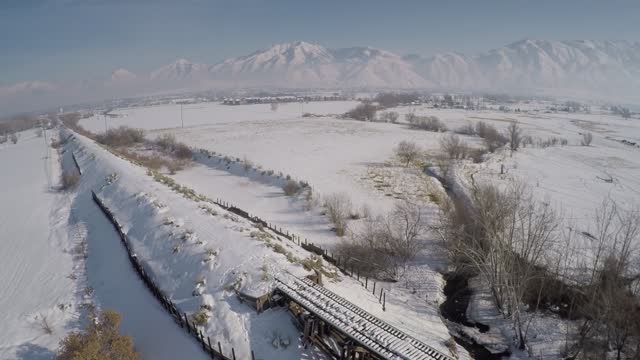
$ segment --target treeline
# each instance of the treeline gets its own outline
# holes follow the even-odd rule
[[[517,184],[504,191],[492,185],[481,185],[473,190],[471,207],[461,201],[448,201],[443,205],[439,223],[435,228],[449,253],[457,272],[471,276],[479,275],[487,281],[492,295],[500,311],[513,322],[518,348],[525,349],[532,321],[542,310],[554,312],[576,324],[575,331],[567,332],[562,357],[575,359],[640,358],[640,303],[637,296],[640,290],[640,273],[636,265],[640,263],[637,244],[640,240],[640,213],[638,209],[623,209],[610,199],[594,212],[593,229],[589,232],[563,227],[563,217],[547,203],[536,201],[524,186]],[[585,254],[583,249],[589,249],[591,253]]]
[[[80,119],[91,116],[78,113],[69,113],[60,116],[61,121],[68,127],[81,134],[103,145],[108,146],[111,150],[132,161],[153,170],[167,169],[170,174],[174,174],[178,171],[182,170],[193,157],[193,150],[187,145],[177,141],[173,135],[169,134],[165,134],[160,136],[154,140],[146,140],[144,129],[139,129],[122,126],[115,128],[108,129],[104,132],[96,134],[84,129],[79,123]],[[145,149],[139,148],[145,145]],[[152,150],[150,151],[140,151],[142,150]]]

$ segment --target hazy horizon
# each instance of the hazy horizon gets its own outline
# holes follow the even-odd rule
[[[75,102],[116,95],[95,85],[108,80],[114,70],[123,68],[137,75],[144,75],[184,57],[195,63],[214,64],[229,58],[245,55],[278,43],[305,41],[331,48],[369,46],[393,52],[399,55],[416,54],[428,56],[446,52],[473,54],[497,48],[527,38],[547,40],[621,40],[633,42],[640,40],[640,27],[635,23],[640,16],[640,3],[622,0],[606,2],[594,1],[510,1],[496,0],[481,2],[467,0],[451,2],[420,1],[392,2],[375,1],[329,2],[263,1],[259,0],[221,1],[192,0],[180,2],[167,1],[35,0],[20,1],[10,0],[0,5],[0,45],[3,55],[0,59],[3,74],[0,78],[0,106],[17,110],[29,110],[59,102]],[[52,100],[48,94],[55,91],[58,99]]]

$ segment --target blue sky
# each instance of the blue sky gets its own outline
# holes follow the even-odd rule
[[[114,68],[123,67],[137,73],[146,72],[182,57],[201,62],[214,63],[228,57],[242,55],[275,43],[302,40],[317,42],[329,47],[367,45],[381,48],[401,54],[416,53],[427,55],[445,51],[476,52],[498,47],[527,37],[553,40],[582,39],[640,40],[640,0],[481,0],[399,1],[355,0],[291,1],[241,0],[231,1],[197,0],[168,1],[160,0],[1,0],[0,8],[0,86],[35,80],[60,82],[107,76]]]

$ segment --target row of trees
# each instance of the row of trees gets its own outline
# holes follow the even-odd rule
[[[636,210],[623,210],[610,200],[605,202],[596,213],[595,234],[564,229],[562,217],[546,203],[536,201],[523,185],[516,184],[503,191],[489,184],[480,186],[473,191],[473,208],[459,201],[449,201],[443,205],[439,223],[434,229],[443,241],[457,270],[472,275],[481,275],[487,282],[497,306],[513,323],[518,346],[524,350],[531,322],[540,308],[556,305],[563,310],[562,316],[582,319],[578,331],[578,339],[567,337],[566,355],[574,358],[579,355],[589,358],[603,358],[610,349],[615,349],[618,358],[640,356],[640,304],[638,300],[640,274],[637,245],[640,240],[640,213]],[[586,240],[590,253],[579,252]]]

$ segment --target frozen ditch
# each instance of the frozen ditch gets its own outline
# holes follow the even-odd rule
[[[197,345],[165,312],[145,287],[129,263],[127,254],[120,242],[119,237],[112,225],[93,201],[91,196],[92,180],[95,175],[85,171],[78,187],[77,194],[71,206],[70,226],[81,229],[82,234],[88,241],[88,254],[86,265],[88,287],[85,292],[92,296],[99,308],[114,310],[122,314],[121,331],[133,337],[136,348],[148,359],[175,359],[179,358],[198,359],[208,359]],[[76,169],[72,157],[72,148],[66,148],[64,165]]]
[[[498,360],[509,357],[510,353],[508,350],[500,352],[493,352],[487,347],[477,342],[465,329],[476,329],[481,333],[485,333],[490,330],[490,326],[477,322],[470,321],[467,316],[467,310],[472,295],[472,291],[469,285],[469,281],[472,276],[468,274],[448,273],[443,276],[445,281],[444,294],[447,298],[440,306],[441,315],[447,320],[445,324],[449,329],[450,333],[458,344],[465,348],[473,358],[481,360]],[[461,191],[456,191],[455,183],[453,186],[443,186],[446,194],[452,199],[460,199],[462,196],[462,200],[455,202],[458,206],[472,206],[471,203]],[[427,174],[442,183],[443,179],[436,173],[427,169]]]

